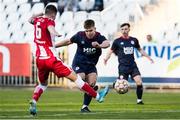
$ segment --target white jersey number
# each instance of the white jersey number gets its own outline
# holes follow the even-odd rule
[[[41,33],[40,22],[37,22],[36,27],[36,37],[37,39],[41,39]]]

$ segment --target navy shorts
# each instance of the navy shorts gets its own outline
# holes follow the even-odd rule
[[[73,70],[77,73],[85,73],[86,75],[90,73],[97,73],[97,70],[95,65],[89,64],[73,64],[72,66]]]
[[[134,76],[135,77],[137,75],[141,75],[138,68],[136,64],[132,64],[134,65],[124,66],[126,65],[120,65],[119,68],[119,78],[121,78],[121,77],[126,80],[128,80],[130,74],[132,81]]]

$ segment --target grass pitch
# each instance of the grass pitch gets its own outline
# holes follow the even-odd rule
[[[130,90],[127,94],[121,95],[118,94],[112,90],[110,92],[107,96],[105,102],[99,103],[93,100],[89,108],[93,111],[90,113],[80,113],[80,109],[82,104],[82,99],[83,95],[81,91],[75,90],[48,89],[46,91],[42,96],[39,101],[37,106],[38,108],[38,112],[37,116],[31,116],[28,111],[29,107],[29,101],[31,98],[33,90],[18,88],[13,89],[5,88],[0,88],[0,119],[164,119],[180,119],[180,93],[170,93],[172,92],[160,93],[150,92],[144,91],[143,100],[144,98],[145,105],[136,105],[136,97],[135,90]]]

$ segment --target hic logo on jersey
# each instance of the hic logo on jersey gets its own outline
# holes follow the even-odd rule
[[[83,52],[85,52],[87,54],[92,54],[96,53],[96,48],[83,48]]]
[[[133,54],[133,47],[124,47],[123,49],[125,54]]]

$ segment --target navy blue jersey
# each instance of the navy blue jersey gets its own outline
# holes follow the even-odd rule
[[[97,31],[95,35],[92,39],[88,39],[86,36],[84,31],[81,31],[79,32],[73,36],[72,36],[70,40],[72,40],[70,41],[77,44],[77,48],[75,56],[73,60],[73,64],[83,64],[96,65],[100,56],[102,52],[101,48],[95,48],[92,46],[92,42],[96,42],[95,41],[99,43],[100,44],[107,39],[99,33]]]
[[[115,40],[114,41],[111,48],[113,51],[118,57],[119,66],[124,65],[133,65],[135,63],[134,58],[134,48],[135,48],[139,49],[140,47],[139,43],[137,39],[133,37],[125,38],[121,37]]]

